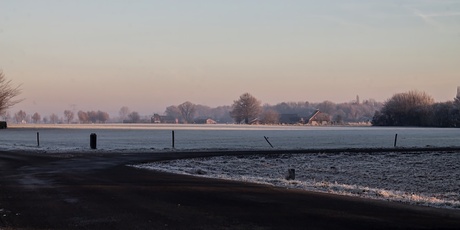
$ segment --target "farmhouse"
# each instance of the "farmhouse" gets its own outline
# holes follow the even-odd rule
[[[154,114],[152,118],[151,117],[151,122],[154,123],[160,123],[175,124],[179,123],[177,118],[175,118],[171,116],[163,116],[158,114]]]

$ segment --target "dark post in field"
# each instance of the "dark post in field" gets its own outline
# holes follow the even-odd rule
[[[175,133],[173,129],[172,134],[172,147],[174,150],[175,146]]]
[[[7,122],[5,121],[0,121],[0,129],[7,129]]]
[[[90,148],[92,149],[96,149],[97,147],[97,135],[95,133],[91,133],[90,136]]]
[[[274,148],[272,144],[269,142],[268,137],[264,136],[264,137],[267,142],[271,147],[272,148]]]
[[[39,131],[38,133],[37,131],[37,145],[39,148],[40,144]]]
[[[395,134],[394,145],[395,148],[397,146],[397,142],[398,134]]]
[[[287,180],[295,180],[295,169],[288,169],[288,172],[285,178]]]

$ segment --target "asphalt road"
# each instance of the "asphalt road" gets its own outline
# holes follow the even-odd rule
[[[71,154],[44,154],[20,152],[0,152],[0,229],[7,229],[460,229],[460,211],[415,206],[384,201],[380,201],[287,189],[261,185],[162,173],[138,169],[126,165],[129,164],[201,155],[211,155],[207,153],[183,153]]]

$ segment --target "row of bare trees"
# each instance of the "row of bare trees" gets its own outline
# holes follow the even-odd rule
[[[127,106],[123,106],[119,111],[119,116],[120,120],[124,123],[129,123],[150,122],[150,119],[144,120],[142,120],[141,116],[138,112],[134,111],[131,112],[129,108]]]
[[[232,119],[230,115],[231,106],[220,106],[213,108],[205,105],[195,104],[187,101],[179,105],[174,105],[167,107],[164,113],[170,120],[177,120],[181,123],[196,123],[197,120],[203,121],[209,118],[219,123],[230,123],[234,121]]]
[[[360,103],[358,96],[355,102],[337,104],[329,101],[319,103],[299,102],[283,102],[273,106],[266,104],[262,106],[260,101],[248,93],[242,94],[238,99],[234,101],[232,106],[222,106],[215,108],[201,105],[197,105],[187,101],[177,106],[170,106],[166,108],[165,115],[185,123],[194,123],[197,118],[210,118],[221,123],[228,123],[233,121],[237,123],[248,123],[257,119],[263,123],[270,124],[280,123],[282,117],[305,117],[317,110],[321,111],[320,118],[325,121],[334,123],[372,121],[372,125],[385,126],[425,126],[448,127],[460,127],[460,94],[452,101],[440,103],[435,103],[432,97],[423,92],[409,91],[409,92],[396,94],[384,103],[379,103],[373,100],[368,100]],[[20,86],[13,86],[11,80],[7,80],[0,69],[0,115],[7,119],[11,116],[6,111],[14,105],[22,101],[22,99],[14,99],[21,93]],[[63,120],[54,113],[47,117],[42,117],[38,113],[28,116],[25,111],[21,110],[14,114],[14,120],[18,123],[32,121],[38,124],[42,119],[44,123],[72,123],[75,117],[74,112],[65,109]],[[101,111],[79,111],[77,115],[80,123],[106,123],[110,118],[108,113]],[[124,120],[135,123],[140,121],[140,115],[136,112],[129,112],[129,108],[125,106],[120,109],[120,117]]]
[[[16,123],[31,123],[29,122],[36,123],[50,123],[54,124],[61,123],[66,123],[64,122],[70,123],[72,120],[72,118],[61,118],[53,112],[51,115],[42,117],[38,112],[33,113],[35,114],[30,115],[25,112],[26,111],[20,110],[18,112],[14,113],[13,117],[8,113],[4,113],[3,115],[3,119],[5,120],[9,120],[13,119]]]
[[[265,124],[277,124],[285,122],[282,118],[291,116],[300,119],[298,120],[286,121],[292,123],[299,122],[301,117],[302,118],[307,117],[317,110],[322,112],[317,118],[323,121],[340,124],[347,122],[369,122],[372,118],[376,110],[380,110],[383,104],[372,100],[366,100],[362,102],[357,101],[337,104],[329,101],[325,101],[320,103],[298,102],[284,102],[273,105],[266,104],[262,105],[262,102],[252,95],[248,93],[244,93],[230,106],[222,106],[215,108],[211,108],[207,106],[192,103],[188,101],[176,106],[177,105],[170,106],[166,108],[165,115],[178,120],[182,123],[193,123],[198,120],[202,120],[206,118],[210,118],[220,123],[250,123],[255,120]]]
[[[246,93],[235,100],[232,106],[221,106],[214,108],[202,105],[197,105],[187,101],[177,106],[171,106],[166,108],[165,115],[179,120],[183,123],[193,123],[197,119],[210,118],[220,123],[229,123],[233,122],[242,123],[248,123],[254,119],[260,119],[263,123],[272,124],[279,123],[282,116],[286,114],[296,114],[303,117],[318,109],[322,111],[323,120],[333,120],[339,123],[345,121],[355,121],[369,118],[379,105],[371,101],[362,104],[358,103],[351,103],[337,104],[326,101],[321,103],[297,102],[285,102],[272,106],[267,104],[261,107],[261,102],[250,94]],[[7,109],[21,101],[21,99],[14,99],[21,93],[20,86],[13,86],[10,81],[5,78],[3,72],[0,72],[0,114],[8,118]],[[14,115],[14,119],[19,123],[31,120],[37,124],[41,120],[46,123],[71,123],[75,118],[75,113],[69,110],[64,111],[64,118],[60,119],[55,113],[41,119],[40,114],[36,113],[29,117],[22,110]],[[80,123],[104,123],[108,121],[109,117],[108,113],[100,111],[79,111],[77,115]],[[142,120],[138,112],[129,112],[129,108],[125,106],[120,109],[120,118],[124,121],[136,123]]]
[[[460,127],[460,94],[452,101],[435,103],[434,99],[429,95],[424,92],[414,91],[410,91],[405,93],[399,93],[394,95],[384,103],[383,107],[380,111],[376,111],[372,121],[373,125],[380,126],[415,126],[438,127]]]
[[[52,124],[65,123],[69,124],[74,122],[75,118],[75,113],[69,110],[65,110],[63,113],[63,117],[59,117],[57,114],[53,113],[51,115],[42,117],[39,113],[35,112],[34,114],[28,115],[25,111],[21,110],[13,114],[13,120],[17,123],[31,123],[29,122],[38,123],[50,123]],[[101,111],[91,111],[85,112],[80,110],[77,114],[79,123],[104,123],[108,121],[110,117],[108,113]],[[4,120],[11,120],[11,115],[7,113],[4,114]]]
[[[198,106],[188,101],[185,102],[177,106],[170,106],[166,108],[165,114],[172,117],[180,119],[183,123],[193,123],[194,121],[195,116],[197,112]]]
[[[266,105],[261,106],[261,102],[248,93],[240,95],[239,99],[234,101],[231,112],[232,116],[237,123],[246,123],[258,119],[260,123],[268,124],[289,123],[294,123],[298,121],[298,118],[306,118],[318,110],[321,112],[316,118],[317,120],[326,122],[327,123],[342,124],[346,122],[367,122],[371,121],[374,112],[382,107],[382,103],[379,103],[374,100],[366,100],[361,103],[358,98],[356,101],[345,103],[341,103],[337,104],[329,101],[325,101],[320,103],[300,102],[284,102],[274,105],[264,104]]]
[[[105,123],[108,121],[110,117],[108,113],[107,112],[99,111],[90,111],[86,112],[82,111],[79,111],[77,114],[80,123]]]
[[[107,123],[110,119],[110,115],[106,112],[100,111],[79,111],[76,113],[70,110],[65,110],[61,117],[54,113],[48,116],[43,117],[37,112],[32,115],[28,114],[25,111],[21,110],[12,115],[6,112],[1,116],[5,120],[12,120],[17,123],[49,123],[53,124],[64,123],[70,124],[71,123]],[[141,122],[141,115],[137,112],[130,112],[128,107],[124,106],[120,109],[120,118],[122,122],[129,123],[136,123]],[[150,118],[148,121],[150,122]]]

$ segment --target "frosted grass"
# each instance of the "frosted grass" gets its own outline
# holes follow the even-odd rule
[[[445,147],[460,146],[460,129],[423,128],[373,127],[323,127],[301,126],[260,126],[238,125],[176,125],[154,124],[106,124],[70,125],[10,125],[10,129],[0,130],[0,150],[15,150],[19,149],[53,151],[89,151],[89,137],[91,133],[96,133],[98,138],[97,146],[99,151],[163,151],[172,149],[172,130],[175,130],[175,150],[243,150],[253,149],[262,150],[271,148],[265,140],[264,136],[268,137],[275,149],[314,149],[337,148],[384,148],[393,147],[395,133],[398,134],[398,147]],[[40,132],[40,147],[37,146],[36,132]]]
[[[460,153],[415,153],[411,154],[395,153],[377,153],[371,154],[357,153],[319,154],[267,155],[260,155],[240,157],[228,156],[149,163],[133,166],[138,168],[205,177],[250,182],[289,188],[376,199],[443,208],[460,209]],[[288,168],[296,169],[296,180],[285,180]]]

